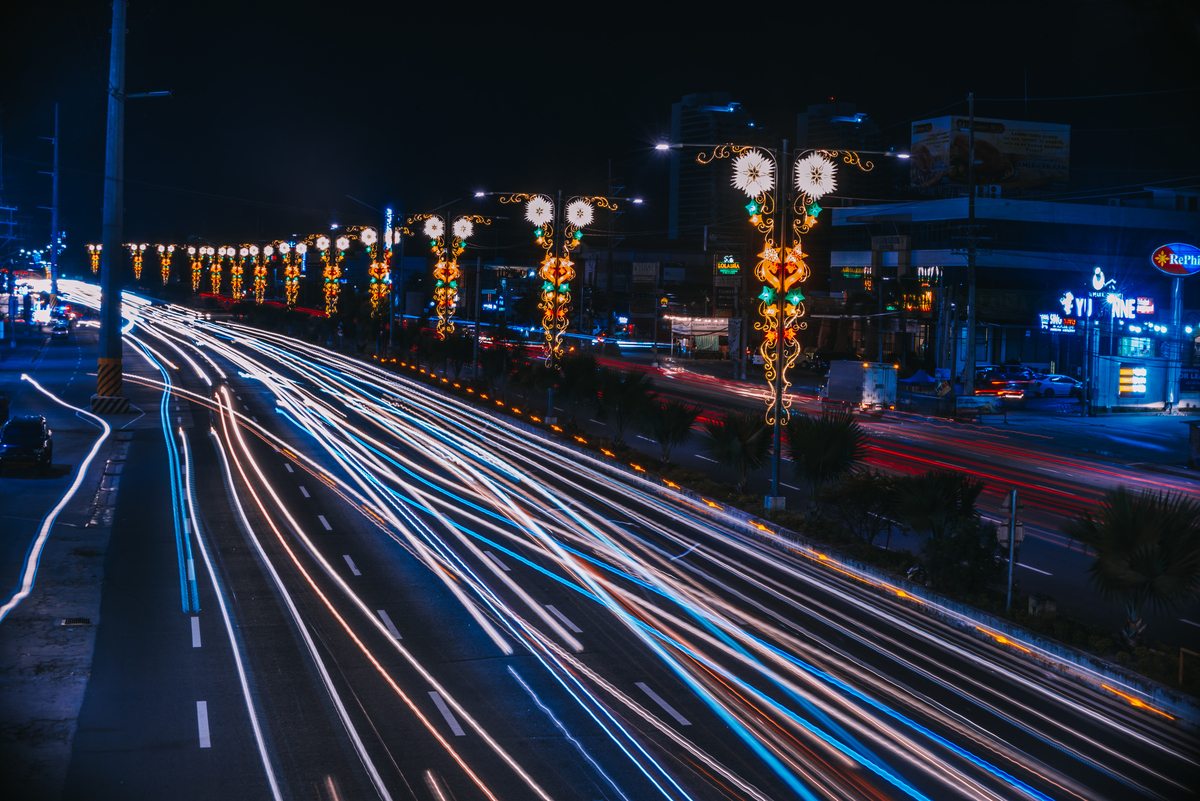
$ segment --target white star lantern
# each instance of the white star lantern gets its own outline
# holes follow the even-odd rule
[[[592,205],[585,200],[579,199],[573,201],[567,206],[566,211],[568,221],[576,228],[582,228],[590,224],[594,218],[594,209]]]
[[[836,189],[836,164],[832,161],[815,152],[796,162],[795,177],[796,188],[810,197],[814,200],[829,194]]]
[[[525,216],[527,220],[535,225],[540,226],[547,224],[553,220],[553,206],[547,198],[538,195],[527,202]]]
[[[423,229],[426,236],[432,239],[436,239],[442,236],[445,230],[444,221],[439,217],[435,216],[427,219]]]
[[[458,218],[453,225],[453,232],[456,237],[461,240],[467,240],[473,233],[473,223],[468,218]]]
[[[774,164],[758,150],[752,149],[741,154],[733,163],[733,185],[747,195],[753,198],[771,190],[774,185]]]

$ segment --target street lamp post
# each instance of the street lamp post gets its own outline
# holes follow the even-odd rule
[[[758,297],[760,318],[754,327],[764,335],[758,352],[763,356],[765,377],[771,389],[767,404],[766,421],[772,428],[773,452],[770,493],[765,504],[769,510],[784,509],[785,499],[779,492],[782,451],[782,428],[788,419],[791,400],[786,391],[790,383],[786,375],[799,356],[798,332],[807,327],[801,286],[809,276],[801,239],[816,223],[821,210],[817,200],[835,190],[838,161],[867,173],[875,167],[871,161],[863,161],[858,151],[810,148],[790,157],[786,139],[778,151],[739,144],[699,145],[707,149],[696,157],[701,165],[720,159],[732,159],[734,186],[751,198],[746,206],[750,222],[763,236],[763,247],[754,274],[764,285]],[[790,170],[787,185],[776,188],[776,175],[781,175],[780,164]],[[656,149],[663,150],[687,145],[658,145]]]

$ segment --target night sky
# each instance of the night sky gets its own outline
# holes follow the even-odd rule
[[[793,4],[789,13],[762,5],[763,21],[610,11],[600,4],[520,6],[503,15],[468,17],[466,5],[224,2],[220,0],[131,0],[128,12],[127,90],[172,90],[173,98],[130,101],[127,107],[126,238],[179,242],[193,234],[216,242],[272,238],[342,224],[374,222],[375,214],[356,202],[421,212],[476,190],[603,193],[609,159],[629,194],[643,194],[656,210],[640,218],[647,234],[665,227],[667,165],[651,148],[668,130],[671,103],[690,91],[728,91],[777,137],[794,136],[794,112],[832,96],[855,103],[881,125],[886,143],[906,150],[911,120],[966,111],[965,94],[976,91],[977,115],[1071,123],[1073,189],[1133,190],[1150,181],[1176,185],[1200,183],[1200,15],[1194,2],[966,3],[853,4],[853,17]],[[4,200],[48,230],[49,179],[36,173],[48,166],[53,101],[62,103],[63,224],[74,246],[99,238],[111,4],[18,0],[5,4],[0,98],[4,139]],[[756,7],[727,5],[729,14]]]

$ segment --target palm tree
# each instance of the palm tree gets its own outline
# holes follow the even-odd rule
[[[766,425],[759,413],[730,411],[721,420],[705,422],[705,429],[710,439],[706,446],[707,453],[720,464],[733,470],[738,477],[736,492],[742,493],[749,470],[756,469],[765,463],[770,449],[771,439]]]
[[[600,396],[602,407],[606,413],[611,413],[614,433],[613,440],[619,444],[624,444],[624,435],[630,424],[637,420],[651,405],[654,396],[652,382],[644,372],[621,372],[608,369],[603,369],[600,376]]]
[[[1141,613],[1147,607],[1164,611],[1200,594],[1200,502],[1180,494],[1144,492],[1134,493],[1122,487],[1107,493],[1095,513],[1089,512],[1068,524],[1064,532],[1096,551],[1096,559],[1089,571],[1092,582],[1102,595],[1117,600],[1125,607],[1126,621],[1122,633],[1127,642],[1134,644],[1147,627]]]
[[[788,422],[787,431],[791,454],[797,475],[809,482],[814,499],[821,485],[851,472],[865,457],[867,449],[867,437],[852,411],[846,409],[826,410],[818,417],[802,414],[792,415]]]
[[[646,431],[660,446],[663,463],[669,463],[672,449],[685,441],[690,435],[692,426],[699,414],[700,408],[691,404],[675,400],[668,400],[658,408],[650,410],[645,422]]]

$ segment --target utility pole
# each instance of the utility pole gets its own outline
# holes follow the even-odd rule
[[[478,375],[479,342],[481,319],[480,301],[481,291],[481,256],[477,255],[476,262],[474,288],[474,332],[472,366],[472,380],[477,379]]]
[[[975,344],[977,311],[976,306],[976,272],[977,238],[976,225],[975,151],[974,95],[972,91],[968,95],[968,113],[969,121],[968,144],[968,235],[967,266],[968,293],[967,304],[967,352],[965,362],[964,395],[973,396],[975,388],[975,367],[976,361]]]
[[[60,247],[59,214],[59,105],[56,101],[54,108],[54,132],[53,137],[41,137],[53,144],[52,171],[39,171],[43,174],[51,176],[52,184],[52,197],[49,209],[51,214],[50,229],[50,259],[51,303],[52,307],[56,305],[58,296],[58,254]]]
[[[125,0],[113,0],[107,122],[101,265],[101,299],[97,388],[91,400],[93,411],[99,413],[122,413],[128,410],[128,399],[122,395],[122,355],[120,273],[123,218],[123,142],[124,122],[126,5]]]

